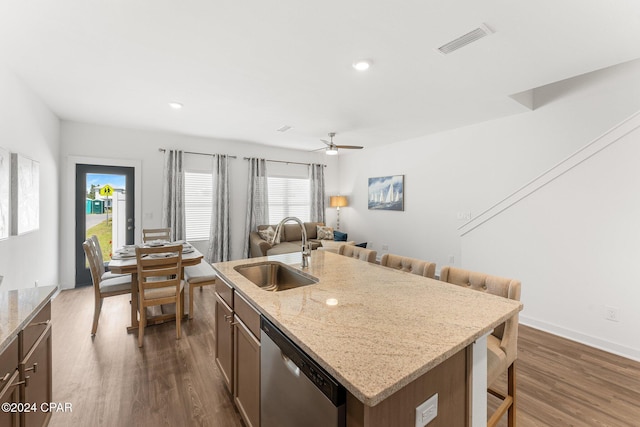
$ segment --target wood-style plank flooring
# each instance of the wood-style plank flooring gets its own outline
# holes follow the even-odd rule
[[[105,299],[96,337],[92,340],[90,333],[93,310],[92,288],[63,291],[53,300],[53,401],[73,403],[73,413],[54,413],[49,426],[201,426],[234,427],[243,425],[214,363],[214,293],[212,287],[204,287],[203,292],[195,291],[195,319],[184,322],[182,340],[175,340],[175,323],[147,327],[144,348],[137,348],[137,334],[126,334],[129,312],[128,295]],[[530,328],[520,326],[519,357],[517,368],[518,399],[517,426],[640,426],[640,363],[635,362]],[[497,405],[497,399],[490,397],[490,411]],[[506,426],[506,416],[499,425]],[[500,380],[506,385],[506,377]]]

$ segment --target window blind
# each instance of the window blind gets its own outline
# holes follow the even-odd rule
[[[304,222],[310,221],[310,186],[309,179],[305,178],[299,178],[268,176],[269,220],[269,224],[276,224],[286,217],[291,216],[297,217]]]
[[[186,239],[190,241],[208,240],[210,233],[212,205],[212,174],[210,173],[185,171],[184,176],[185,204],[185,217]]]

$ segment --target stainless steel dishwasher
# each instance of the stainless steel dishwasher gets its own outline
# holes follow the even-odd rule
[[[345,427],[345,411],[346,391],[337,381],[316,363],[266,318],[261,317],[261,427],[268,427]]]

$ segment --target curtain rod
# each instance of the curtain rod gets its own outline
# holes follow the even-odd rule
[[[265,159],[265,161],[270,162],[282,163],[289,164],[295,164],[311,166],[311,163],[307,163],[291,161],[287,161],[275,160]],[[249,160],[252,158],[246,157],[244,157],[244,160]],[[323,167],[325,167],[328,165],[322,164]]]
[[[183,151],[183,153],[187,154],[202,155],[209,156],[213,156],[217,154],[194,152],[188,151]],[[234,159],[238,158],[236,157],[238,156],[227,155],[227,157]],[[166,152],[166,149],[163,148],[159,148],[159,151],[162,152]]]

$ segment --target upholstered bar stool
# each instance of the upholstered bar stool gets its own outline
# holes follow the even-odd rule
[[[435,278],[435,272],[436,264],[434,263],[418,259],[391,254],[383,254],[380,264],[383,266],[407,272],[425,277],[431,278]]]
[[[487,339],[487,378],[488,392],[503,400],[501,404],[487,422],[488,427],[495,426],[504,413],[508,411],[508,427],[515,427],[516,415],[516,386],[515,363],[517,356],[518,314],[510,318],[503,324],[495,328],[493,332]],[[521,281],[446,266],[441,269],[440,280],[446,282],[518,301],[520,300],[521,286]],[[491,386],[505,370],[507,371],[507,394],[500,393]]]
[[[338,254],[358,259],[372,263],[375,263],[376,261],[377,252],[373,250],[370,250],[356,246],[350,245],[343,245],[338,248]]]

